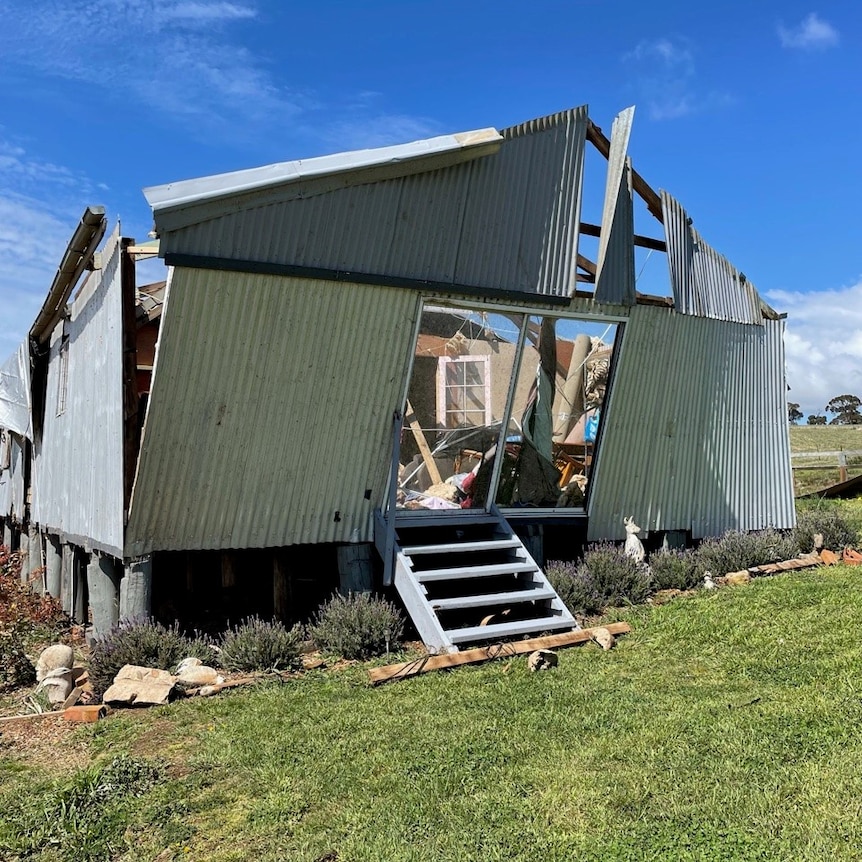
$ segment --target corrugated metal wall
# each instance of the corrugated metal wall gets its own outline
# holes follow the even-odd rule
[[[161,254],[179,253],[322,268],[553,295],[569,295],[575,287],[577,244],[587,108],[578,108],[505,130],[500,152],[452,167],[333,191],[321,195],[241,210],[175,231],[162,231]]]
[[[104,269],[92,272],[71,307],[71,318],[65,325],[68,336],[65,359],[60,356],[64,324],[58,325],[51,337],[43,435],[34,448],[32,519],[47,529],[74,537],[80,542],[121,555],[123,544],[123,460],[122,369],[122,301],[119,235],[116,231],[103,250]],[[66,362],[65,386],[62,381]]]
[[[631,165],[627,152],[634,112],[633,106],[620,113],[614,120],[611,137],[596,275],[595,298],[600,301],[634,305],[636,295],[635,290],[633,229],[633,206],[631,182]]]
[[[766,320],[761,327],[694,317],[650,306],[636,306],[631,311],[607,408],[589,502],[589,538],[624,538],[623,518],[631,514],[644,530],[691,530],[695,538],[720,534],[728,529],[755,530],[770,526],[785,528],[795,524],[784,374],[783,321]]]
[[[758,325],[763,323],[760,299],[755,287],[724,257],[708,245],[693,226],[692,221],[681,205],[669,194],[661,192],[670,276],[676,309],[685,314]]]
[[[127,531],[126,553],[134,556],[155,550],[272,547],[297,543],[367,541],[372,539],[372,512],[383,500],[388,472],[392,416],[402,397],[420,299],[415,291],[260,275],[176,268],[169,285]]]
[[[13,435],[11,441],[11,453],[9,474],[9,491],[10,513],[16,521],[23,521],[25,514],[26,504],[25,469],[24,452],[21,441]]]

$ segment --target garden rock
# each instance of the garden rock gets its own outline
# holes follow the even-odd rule
[[[183,659],[179,664],[177,668],[177,675],[182,676],[185,671],[191,668],[201,666],[203,663],[200,658],[190,656]]]
[[[539,649],[531,653],[528,658],[528,668],[533,672],[546,670],[558,666],[558,655],[552,651]]]
[[[612,649],[616,642],[614,637],[608,629],[604,627],[598,627],[592,630],[592,639],[605,651]]]
[[[67,673],[72,668],[74,661],[74,655],[71,646],[59,643],[50,646],[43,650],[36,663],[36,676],[37,682],[41,682],[52,672],[59,669],[64,669]]]
[[[223,683],[224,679],[216,670],[211,667],[200,664],[183,668],[182,663],[177,678],[177,683],[189,686],[200,686],[217,685]]]
[[[43,673],[42,677],[35,691],[45,691],[49,702],[54,707],[64,704],[74,687],[71,670],[67,667],[60,667]]]
[[[177,678],[168,672],[163,670],[130,665],[125,665],[116,676],[113,685],[108,688],[103,697],[103,703],[115,706],[149,706],[165,704],[169,702],[176,686]]]

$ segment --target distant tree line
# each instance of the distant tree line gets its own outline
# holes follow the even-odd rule
[[[812,414],[807,417],[807,425],[862,425],[862,399],[854,395],[846,394],[834,397],[826,404],[824,412],[833,415],[832,419],[827,421],[827,416],[820,414]],[[788,402],[787,406],[788,412],[788,421],[792,424],[797,424],[803,418],[803,414],[798,403]]]

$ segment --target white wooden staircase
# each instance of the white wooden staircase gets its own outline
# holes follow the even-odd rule
[[[502,515],[492,512],[437,513],[411,518],[397,518],[386,539],[386,521],[378,514],[376,544],[382,554],[392,553],[387,571],[391,571],[395,586],[421,638],[431,653],[456,652],[460,645],[491,640],[508,640],[523,636],[579,628],[577,623],[526,548]]]

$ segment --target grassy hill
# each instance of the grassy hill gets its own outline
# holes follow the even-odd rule
[[[862,426],[820,426],[790,425],[791,454],[845,451],[862,451]],[[821,458],[793,458],[794,466],[819,467],[823,469],[794,470],[796,494],[807,493],[833,484],[839,480],[837,461],[835,457],[825,456]],[[848,478],[862,474],[862,456],[847,457]]]
[[[0,858],[44,860],[307,860],[311,862],[421,862],[425,860],[560,860],[857,860],[862,857],[862,748],[859,670],[862,663],[862,593],[859,570],[841,566],[756,580],[751,586],[700,592],[662,606],[630,608],[620,613],[634,628],[610,653],[591,645],[559,652],[559,668],[529,674],[524,656],[369,689],[364,668],[355,666],[150,710],[119,712],[96,725],[79,728],[41,768],[12,747],[0,748]],[[81,770],[70,765],[71,756],[90,762]]]

